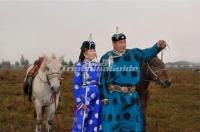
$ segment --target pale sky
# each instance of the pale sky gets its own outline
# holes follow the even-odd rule
[[[23,0],[0,0],[0,63],[2,59],[9,60],[13,63],[20,58],[21,53],[32,62],[44,53],[48,55],[54,53],[59,56],[65,54],[65,60],[69,61],[70,58],[75,61],[77,60],[80,52],[80,48],[82,41],[87,40],[90,33],[93,33],[93,39],[96,43],[97,47],[98,59],[106,52],[112,49],[111,37],[115,32],[115,27],[119,26],[119,31],[127,35],[127,44],[128,48],[146,48],[151,46],[160,39],[165,39],[170,46],[170,49],[166,50],[164,54],[164,62],[183,60],[195,62],[200,62],[200,0],[89,0],[50,0],[52,1],[44,0]]]

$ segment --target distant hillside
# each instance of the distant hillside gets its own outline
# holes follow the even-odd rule
[[[200,63],[196,63],[182,60],[183,61],[170,62],[166,63],[166,66],[172,68],[180,68],[178,67],[183,68],[200,68]]]

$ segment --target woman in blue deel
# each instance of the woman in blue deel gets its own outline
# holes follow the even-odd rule
[[[76,101],[76,109],[74,113],[74,123],[72,128],[72,132],[99,132],[100,130],[100,123],[99,118],[100,104],[98,88],[99,78],[99,68],[98,63],[93,60],[96,58],[95,44],[94,42],[90,40],[91,41],[85,41],[82,43],[80,56],[79,57],[79,62],[75,65],[74,70],[74,75],[73,79],[74,87],[74,98]]]

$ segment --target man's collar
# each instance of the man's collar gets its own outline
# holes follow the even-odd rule
[[[125,52],[119,53],[117,51],[113,49],[113,51],[112,52],[117,55],[120,56],[122,56],[126,51],[127,50],[123,51]]]

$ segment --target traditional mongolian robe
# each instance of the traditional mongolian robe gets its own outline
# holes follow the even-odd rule
[[[74,97],[76,101],[76,109],[74,113],[75,117],[74,118],[74,122],[72,130],[72,132],[99,132],[100,130],[100,126],[99,115],[100,109],[99,90],[98,92],[99,78],[100,74],[99,73],[99,67],[97,63],[95,62],[84,61],[76,64],[74,68],[74,75],[73,79],[74,85]],[[82,107],[83,104],[86,104],[87,108],[86,110],[83,110]]]
[[[124,53],[118,54],[114,51],[110,51],[103,55],[100,61],[102,66],[101,73],[100,86],[99,88],[101,100],[108,99],[109,103],[102,106],[102,132],[143,132],[142,115],[138,93],[135,91],[128,93],[119,92],[115,91],[110,91],[108,87],[109,83],[115,85],[122,87],[134,87],[140,80],[140,65],[146,61],[156,56],[161,50],[156,43],[153,47],[142,50],[136,48],[132,49],[126,49]]]

